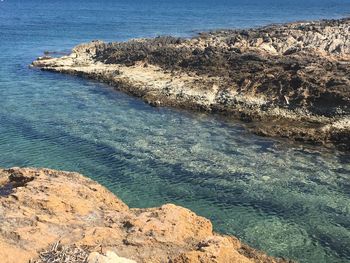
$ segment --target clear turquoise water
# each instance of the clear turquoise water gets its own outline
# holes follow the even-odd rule
[[[154,206],[167,202],[183,205],[212,220],[217,231],[234,234],[246,242],[273,255],[296,259],[302,262],[350,262],[350,155],[256,136],[245,131],[240,124],[220,117],[165,108],[153,108],[136,99],[112,90],[108,87],[91,81],[28,69],[27,65],[45,50],[64,51],[79,43],[94,39],[117,40],[162,34],[190,35],[198,31],[216,28],[247,27],[279,22],[344,16],[350,13],[349,0],[287,1],[228,1],[223,0],[161,1],[146,0],[142,1],[74,1],[4,0],[0,6],[0,167],[32,166],[79,171],[105,185],[131,206],[141,207]]]

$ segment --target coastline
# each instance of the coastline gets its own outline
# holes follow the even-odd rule
[[[0,170],[0,208],[2,220],[0,240],[0,257],[3,263],[23,262],[47,263],[59,258],[64,262],[122,262],[126,263],[145,262],[161,262],[182,263],[209,262],[276,263],[293,262],[288,260],[271,257],[242,243],[236,237],[214,233],[210,220],[196,214],[185,208],[171,204],[167,204],[156,208],[130,208],[105,188],[92,180],[77,173],[35,168],[12,168]]]
[[[246,30],[226,30],[204,33],[188,39],[168,37],[160,37],[152,39],[137,39],[126,42],[105,43],[101,41],[95,41],[75,47],[70,55],[57,58],[42,57],[33,62],[32,66],[45,70],[90,78],[109,84],[119,90],[140,98],[154,106],[167,106],[212,112],[218,112],[249,123],[248,128],[257,134],[265,136],[287,137],[293,140],[336,147],[346,151],[350,150],[350,78],[350,48],[348,27],[350,23],[350,18],[335,20],[325,20],[313,22],[300,22],[268,26]]]

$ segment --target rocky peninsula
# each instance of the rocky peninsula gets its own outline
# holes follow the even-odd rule
[[[155,208],[130,208],[105,188],[97,183],[77,173],[58,171],[46,169],[22,168],[0,169],[0,215],[1,219],[0,238],[0,255],[1,263],[46,263],[50,262],[71,263],[103,263],[168,262],[177,263],[236,262],[245,263],[252,262],[267,263],[290,262],[286,260],[273,258],[242,243],[236,237],[214,234],[211,222],[185,208],[170,204]]]
[[[141,98],[154,106],[169,106],[220,113],[245,121],[249,129],[260,135],[286,137],[298,141],[328,145],[335,145],[344,150],[350,150],[350,18],[337,20],[325,20],[313,22],[300,22],[278,25],[274,25],[246,30],[222,30],[198,34],[191,38],[159,37],[151,39],[135,39],[125,42],[106,43],[99,41],[79,45],[73,49],[71,54],[57,58],[46,56],[37,59],[32,66],[45,70],[82,76],[108,83],[117,89]]]

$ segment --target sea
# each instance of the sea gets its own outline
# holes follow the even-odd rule
[[[133,38],[167,35],[190,37],[202,31],[229,28],[247,28],[294,21],[339,18],[350,15],[350,0],[65,0],[0,0],[0,167],[41,167],[80,172],[105,186],[131,207],[150,207],[174,202],[212,220],[216,232],[235,235],[244,242],[273,256],[289,258],[301,262],[350,262],[350,155],[333,149],[294,143],[284,140],[257,136],[247,131],[242,123],[221,116],[169,108],[154,108],[136,98],[127,95],[94,81],[32,69],[27,66],[46,51],[64,54],[77,44],[98,39],[106,41],[124,41]]]

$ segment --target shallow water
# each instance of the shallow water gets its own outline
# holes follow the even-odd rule
[[[156,206],[168,202],[183,205],[212,220],[217,231],[234,234],[246,242],[273,255],[296,259],[302,262],[350,262],[350,157],[338,152],[305,146],[253,135],[244,130],[240,124],[220,117],[165,108],[153,108],[136,99],[115,91],[104,85],[78,78],[28,69],[27,65],[45,50],[64,51],[78,43],[94,39],[117,40],[162,34],[189,35],[201,30],[228,27],[248,27],[278,22],[343,16],[350,13],[350,3],[344,0],[328,1],[197,1],[133,1],[133,5],[125,1],[34,1],[5,0],[0,6],[0,167],[32,166],[79,171],[105,185],[131,206],[141,207]]]

